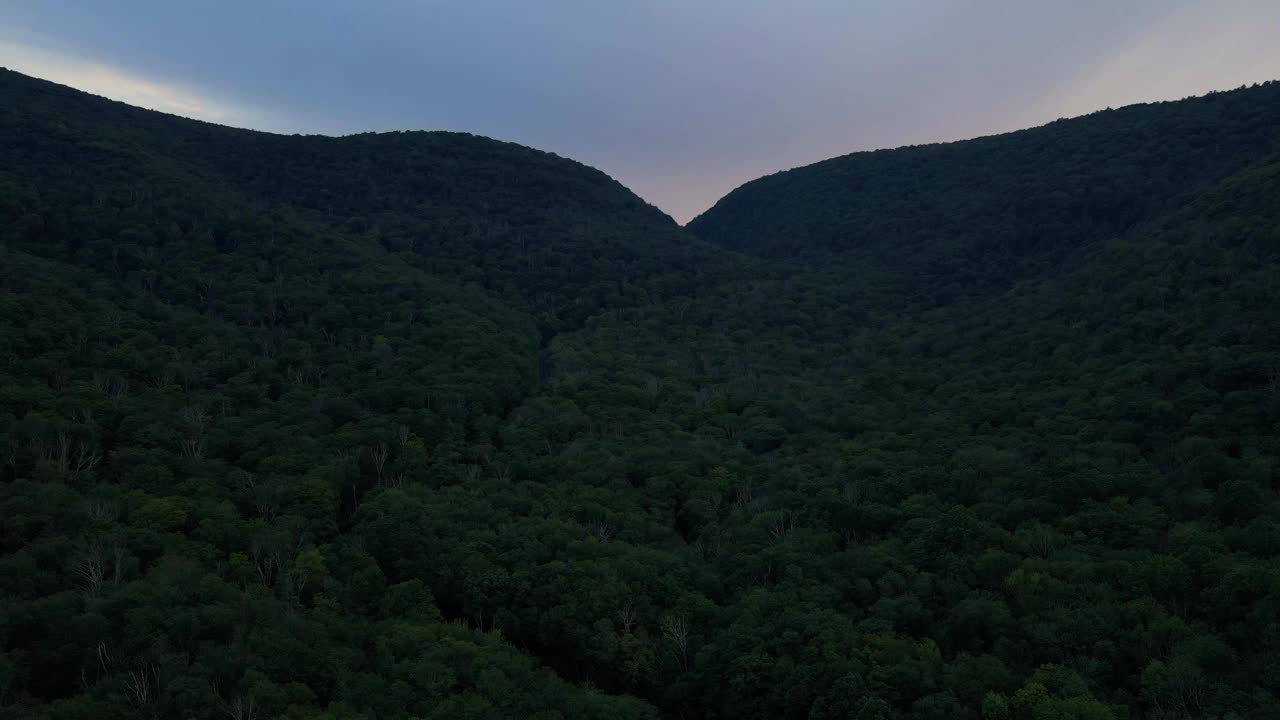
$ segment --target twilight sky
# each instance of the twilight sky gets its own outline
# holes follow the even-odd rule
[[[467,131],[554,151],[602,169],[684,223],[744,180],[852,151],[962,138],[1025,127],[1110,106],[1191,95],[1280,77],[1280,0],[742,0],[393,0],[282,2],[267,0],[79,2],[68,0],[0,0],[0,65],[141,106],[232,125],[284,132],[342,134],[366,130],[439,129]]]

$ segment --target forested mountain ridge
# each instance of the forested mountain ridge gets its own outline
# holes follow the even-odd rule
[[[288,136],[228,128],[142,110],[8,72],[4,86],[5,144],[12,163],[23,168],[25,183],[14,182],[4,193],[10,215],[39,204],[33,189],[75,192],[50,213],[27,212],[49,229],[82,244],[95,231],[66,224],[76,222],[67,203],[103,202],[110,193],[131,193],[142,206],[165,203],[204,239],[223,251],[253,233],[272,235],[271,226],[297,220],[339,227],[346,236],[376,241],[389,251],[430,255],[433,270],[461,282],[477,282],[525,301],[541,302],[549,323],[558,322],[556,296],[567,300],[579,320],[591,311],[583,306],[583,297],[621,291],[600,286],[615,277],[624,283],[645,273],[646,257],[659,252],[666,258],[661,270],[685,280],[702,264],[699,253],[669,218],[599,171],[534,149],[458,133],[418,132],[367,134],[344,137]],[[643,239],[618,240],[619,227],[645,234]]]
[[[1272,83],[1180,101],[1137,105],[1054,122],[1037,128],[965,141],[855,153],[757,179],[734,190],[688,225],[695,234],[747,253],[777,258],[821,257],[878,247],[891,258],[923,253],[941,256],[993,252],[1027,255],[1097,236],[1119,233],[1147,217],[1160,214],[1233,173],[1280,150],[1280,132],[1274,119],[1280,111],[1280,83]]]
[[[455,134],[409,133],[307,139],[233,130],[142,111],[6,72],[0,85],[0,559],[0,710],[18,717],[641,717],[938,719],[1280,717],[1280,500],[1280,338],[1270,330],[1280,312],[1280,167],[1273,85],[1242,91],[1143,110],[1177,180],[1123,162],[1133,137],[1093,117],[1062,123],[1049,154],[1086,157],[1066,184],[1170,193],[1146,204],[1093,199],[1088,221],[1073,202],[1009,204],[1055,192],[1052,177],[1029,173],[1022,136],[977,142],[1020,169],[978,196],[954,181],[932,185],[926,217],[906,212],[915,200],[849,207],[842,182],[811,202],[815,218],[855,217],[866,244],[828,254],[820,225],[786,236],[786,253],[771,249],[796,198],[760,196],[740,225],[720,206],[685,231],[597,171],[526,148]],[[877,158],[890,177],[945,175],[966,162],[921,163],[914,149]],[[1217,127],[1233,141],[1208,162],[1181,131]],[[1120,132],[1112,165],[1092,145]],[[1027,229],[1064,225],[1036,241]]]
[[[266,586],[290,585],[288,602],[253,601],[277,631],[298,601],[293,570],[300,552],[346,536],[367,492],[406,485],[441,462],[469,476],[498,467],[487,460],[501,420],[523,401],[551,361],[538,347],[605,308],[624,308],[693,286],[705,253],[669,219],[596,170],[526,148],[458,134],[400,133],[342,138],[285,137],[232,129],[151,113],[6,71],[0,84],[4,249],[6,514],[8,606],[3,700],[75,698],[48,711],[74,716],[218,711],[254,697],[258,713],[276,714],[337,686],[331,677],[264,692],[242,686],[247,655],[306,675],[347,661],[319,654],[314,668],[287,646],[328,632],[314,623],[297,626],[285,640],[197,617],[217,610],[210,592],[239,592],[234,584],[197,588],[202,556],[228,551]],[[527,698],[494,689],[484,695],[509,705],[579,715],[627,713],[626,702],[604,705],[566,686],[551,702],[535,698],[554,683],[495,635],[445,625],[422,582],[372,584],[359,591],[349,573],[372,559],[348,546],[348,561],[314,555],[334,603],[334,633],[377,632],[354,625],[336,594],[360,593],[363,621],[385,624],[386,631],[435,637],[435,649],[409,647],[381,663],[416,661],[455,674],[468,654],[480,658],[472,672],[514,676]],[[426,691],[392,700],[385,688],[353,690],[361,707],[384,700],[403,711],[454,718],[471,698],[441,678],[448,703]],[[140,603],[168,615],[130,630],[126,607],[101,607],[100,588],[128,586],[135,592],[197,593]],[[146,525],[129,512],[167,512],[149,551],[124,535]],[[40,611],[62,584],[81,594],[87,614]],[[202,626],[176,646],[165,631],[173,621]],[[186,699],[167,694],[172,681],[196,683]],[[65,534],[39,525],[46,512],[66,523]],[[385,602],[408,603],[403,611],[379,620]],[[102,648],[92,680],[76,677]],[[234,639],[235,653],[200,652]],[[57,487],[77,488],[58,498],[38,497]],[[215,524],[214,537],[189,531]],[[75,625],[82,616],[101,632]]]

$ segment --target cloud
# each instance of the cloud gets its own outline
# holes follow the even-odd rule
[[[1081,71],[1071,82],[1056,90],[1025,116],[1027,124],[1135,103],[1177,99],[1280,78],[1280,45],[1276,40],[1280,25],[1280,4],[1270,0],[1219,0],[1215,2],[1189,5],[1151,25],[1126,44],[1092,62],[1083,62]]]
[[[253,110],[210,97],[193,90],[141,77],[110,66],[63,55],[9,41],[0,41],[0,64],[13,70],[140,107],[220,124],[268,130],[281,125],[285,118],[260,110]]]

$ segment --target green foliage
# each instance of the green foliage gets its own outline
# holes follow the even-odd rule
[[[1105,113],[994,139],[847,157],[748,184],[684,231],[601,173],[552,155],[470,136],[434,132],[294,138],[223,128],[138,110],[3,71],[0,85],[0,547],[0,714],[24,717],[894,718],[972,720],[1271,717],[1280,710],[1280,380],[1280,204],[1280,86]]]

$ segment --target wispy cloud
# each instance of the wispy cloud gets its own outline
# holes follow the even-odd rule
[[[1075,115],[1102,108],[1162,100],[1171,100],[1280,78],[1280,44],[1276,43],[1280,26],[1280,4],[1270,0],[1220,0],[1189,5],[1155,22],[1111,53],[1095,59],[1087,58],[1072,81],[1054,90],[1026,114],[1026,124]]]
[[[230,102],[214,98],[194,90],[145,78],[104,64],[67,56],[14,42],[0,40],[0,64],[13,70],[140,107],[221,124],[267,130],[287,129],[286,118],[258,109],[246,108]]]

